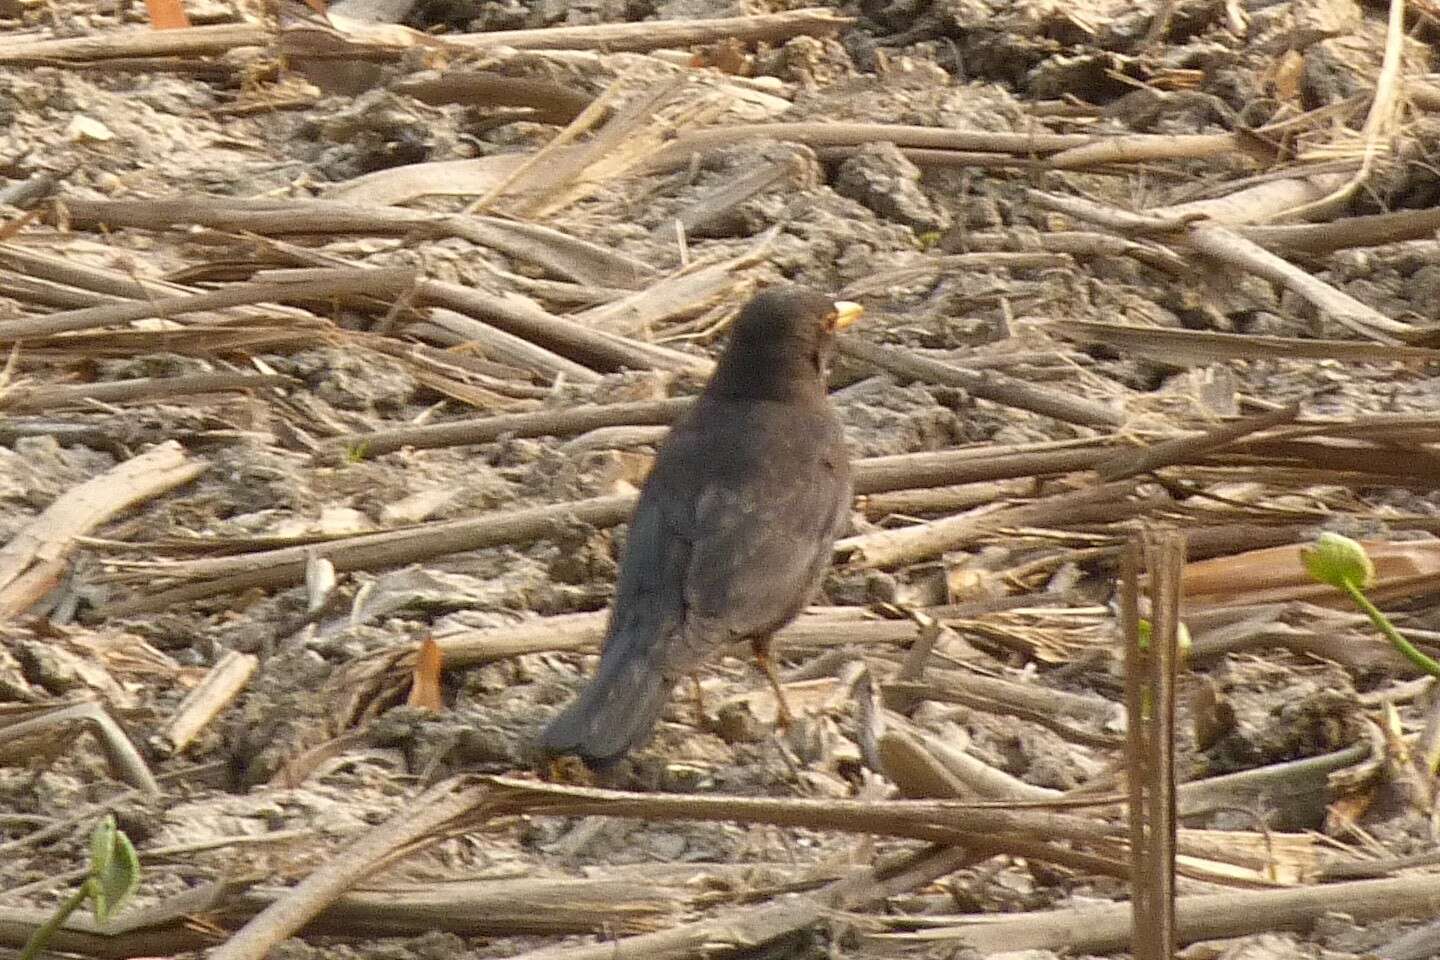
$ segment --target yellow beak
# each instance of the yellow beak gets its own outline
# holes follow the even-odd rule
[[[836,301],[834,305],[836,312],[835,329],[842,330],[848,327],[859,319],[865,310],[859,303],[848,301]]]

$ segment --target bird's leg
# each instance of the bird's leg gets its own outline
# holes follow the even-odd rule
[[[705,700],[698,673],[689,674],[693,695],[694,723],[697,728],[703,730],[707,728],[708,724],[705,707]]]
[[[758,663],[765,674],[777,700],[777,725],[784,729],[793,725],[794,717],[790,709],[773,660],[769,657],[768,642],[752,640],[752,650]]]

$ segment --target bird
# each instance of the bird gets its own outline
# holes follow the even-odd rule
[[[718,362],[699,397],[664,437],[631,516],[596,672],[580,692],[542,731],[536,744],[545,758],[577,757],[592,770],[605,770],[648,741],[675,686],[726,643],[747,640],[777,697],[782,725],[791,718],[769,651],[770,636],[797,616],[815,594],[831,559],[835,539],[847,524],[853,495],[843,426],[827,394],[827,375],[837,333],[859,319],[864,308],[799,286],[777,285],[762,290],[740,310]]]

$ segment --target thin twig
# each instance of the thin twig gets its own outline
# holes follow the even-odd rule
[[[1313,217],[1348,200],[1369,180],[1382,149],[1382,142],[1387,144],[1393,133],[1400,110],[1403,79],[1405,31],[1405,0],[1390,0],[1386,39],[1382,61],[1371,106],[1361,134],[1364,139],[1364,149],[1359,169],[1346,184],[1318,200],[1284,211],[1283,215],[1290,218]]]
[[[656,20],[640,22],[548,27],[540,29],[506,30],[452,36],[445,39],[456,46],[479,50],[506,48],[522,50],[576,50],[641,51],[715,43],[730,39],[745,43],[782,41],[803,35],[830,36],[853,24],[853,19],[837,15],[832,9],[815,7],[768,14],[753,14],[728,18]]]
[[[264,387],[296,386],[299,382],[285,375],[226,373],[216,373],[136,379],[85,384],[45,386],[22,386],[0,396],[0,409],[30,412],[46,410],[94,401],[109,404],[162,401],[169,398],[217,392],[255,390]]]
[[[1409,916],[1432,917],[1435,880],[1433,873],[1395,879],[1361,881],[1283,890],[1241,891],[1184,897],[1177,901],[1177,939],[1180,944],[1304,928],[1331,912],[1342,911],[1355,923]],[[1125,951],[1131,944],[1132,906],[1128,902],[1111,905],[1031,912],[997,922],[994,915],[958,918],[959,925],[882,937],[893,947],[896,942],[930,942],[962,945],[982,955],[1032,949],[1104,954]]]
[[[154,747],[161,756],[170,757],[181,751],[238,696],[258,667],[258,657],[232,650],[224,654],[208,672],[203,680],[191,690],[174,710],[164,728],[154,741]]]
[[[693,398],[681,398],[601,405],[592,405],[462,420],[349,435],[333,441],[335,450],[369,459],[407,447],[421,449],[488,443],[508,434],[518,438],[544,436],[567,437],[611,426],[668,425],[693,404]]]
[[[349,889],[406,849],[423,840],[448,821],[479,803],[486,791],[482,787],[459,788],[456,783],[445,781],[406,805],[398,815],[349,845],[346,850],[311,874],[285,896],[257,914],[221,946],[210,953],[211,960],[263,960],[277,944],[295,934]]]
[[[1132,898],[1135,903],[1133,948],[1138,960],[1171,960],[1175,949],[1176,808],[1175,733],[1175,684],[1181,600],[1180,576],[1185,562],[1185,539],[1175,531],[1145,531],[1144,546],[1152,610],[1150,635],[1146,643],[1130,599],[1133,584],[1126,583],[1127,677],[1127,707],[1129,734],[1130,817],[1132,844]]]
[[[394,299],[412,286],[416,279],[415,271],[405,268],[353,268],[313,272],[309,279],[293,282],[262,280],[234,284],[218,290],[197,294],[106,305],[56,313],[40,317],[0,321],[0,341],[12,341],[70,331],[89,330],[146,319],[172,317],[198,312],[259,303],[325,300],[335,297],[363,295]]]
[[[1294,403],[1272,412],[1230,423],[1197,435],[1169,440],[1134,451],[1120,453],[1095,467],[1097,475],[1102,481],[1114,481],[1142,474],[1174,463],[1189,462],[1211,451],[1222,448],[1246,436],[1293,421],[1300,413],[1300,404]]]
[[[22,611],[41,596],[59,576],[67,559],[77,548],[76,540],[123,511],[197,478],[209,464],[189,458],[177,442],[168,441],[63,494],[0,549],[0,622]]]
[[[870,343],[852,336],[840,338],[840,353],[871,364],[881,369],[920,381],[961,387],[976,397],[1004,405],[1043,414],[1065,422],[1089,426],[1117,426],[1123,422],[1123,413],[1109,406],[1046,387],[1041,387],[994,372],[968,370],[899,350]]]

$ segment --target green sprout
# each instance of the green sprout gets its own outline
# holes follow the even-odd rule
[[[1179,662],[1183,663],[1188,659],[1192,646],[1192,642],[1189,630],[1183,622],[1178,622],[1176,633],[1176,646]],[[1138,649],[1143,653],[1150,653],[1154,629],[1152,621],[1146,618],[1140,618],[1138,622]],[[1141,712],[1143,720],[1153,719],[1154,712],[1153,707],[1152,690],[1147,687],[1142,691]]]
[[[1192,640],[1188,627],[1181,621],[1177,626],[1176,646],[1179,657],[1183,661],[1188,658],[1192,647]],[[1138,624],[1138,646],[1141,651],[1148,651],[1153,633],[1153,624],[1149,619],[1141,618]]]
[[[943,238],[941,232],[932,230],[919,233],[916,237],[917,244],[922,251],[927,251],[940,243]]]
[[[1338,588],[1348,596],[1402,655],[1420,670],[1432,676],[1440,677],[1440,665],[1419,650],[1403,637],[1388,619],[1362,592],[1375,580],[1375,567],[1361,544],[1347,537],[1327,531],[1318,537],[1316,543],[1301,550],[1301,560],[1310,576],[1318,582]]]
[[[32,960],[40,954],[54,934],[77,908],[90,900],[96,923],[105,923],[135,892],[139,879],[139,861],[131,841],[116,825],[113,815],[107,815],[96,827],[91,836],[89,870],[79,888],[57,908],[55,914],[36,930],[19,955],[19,960]]]

